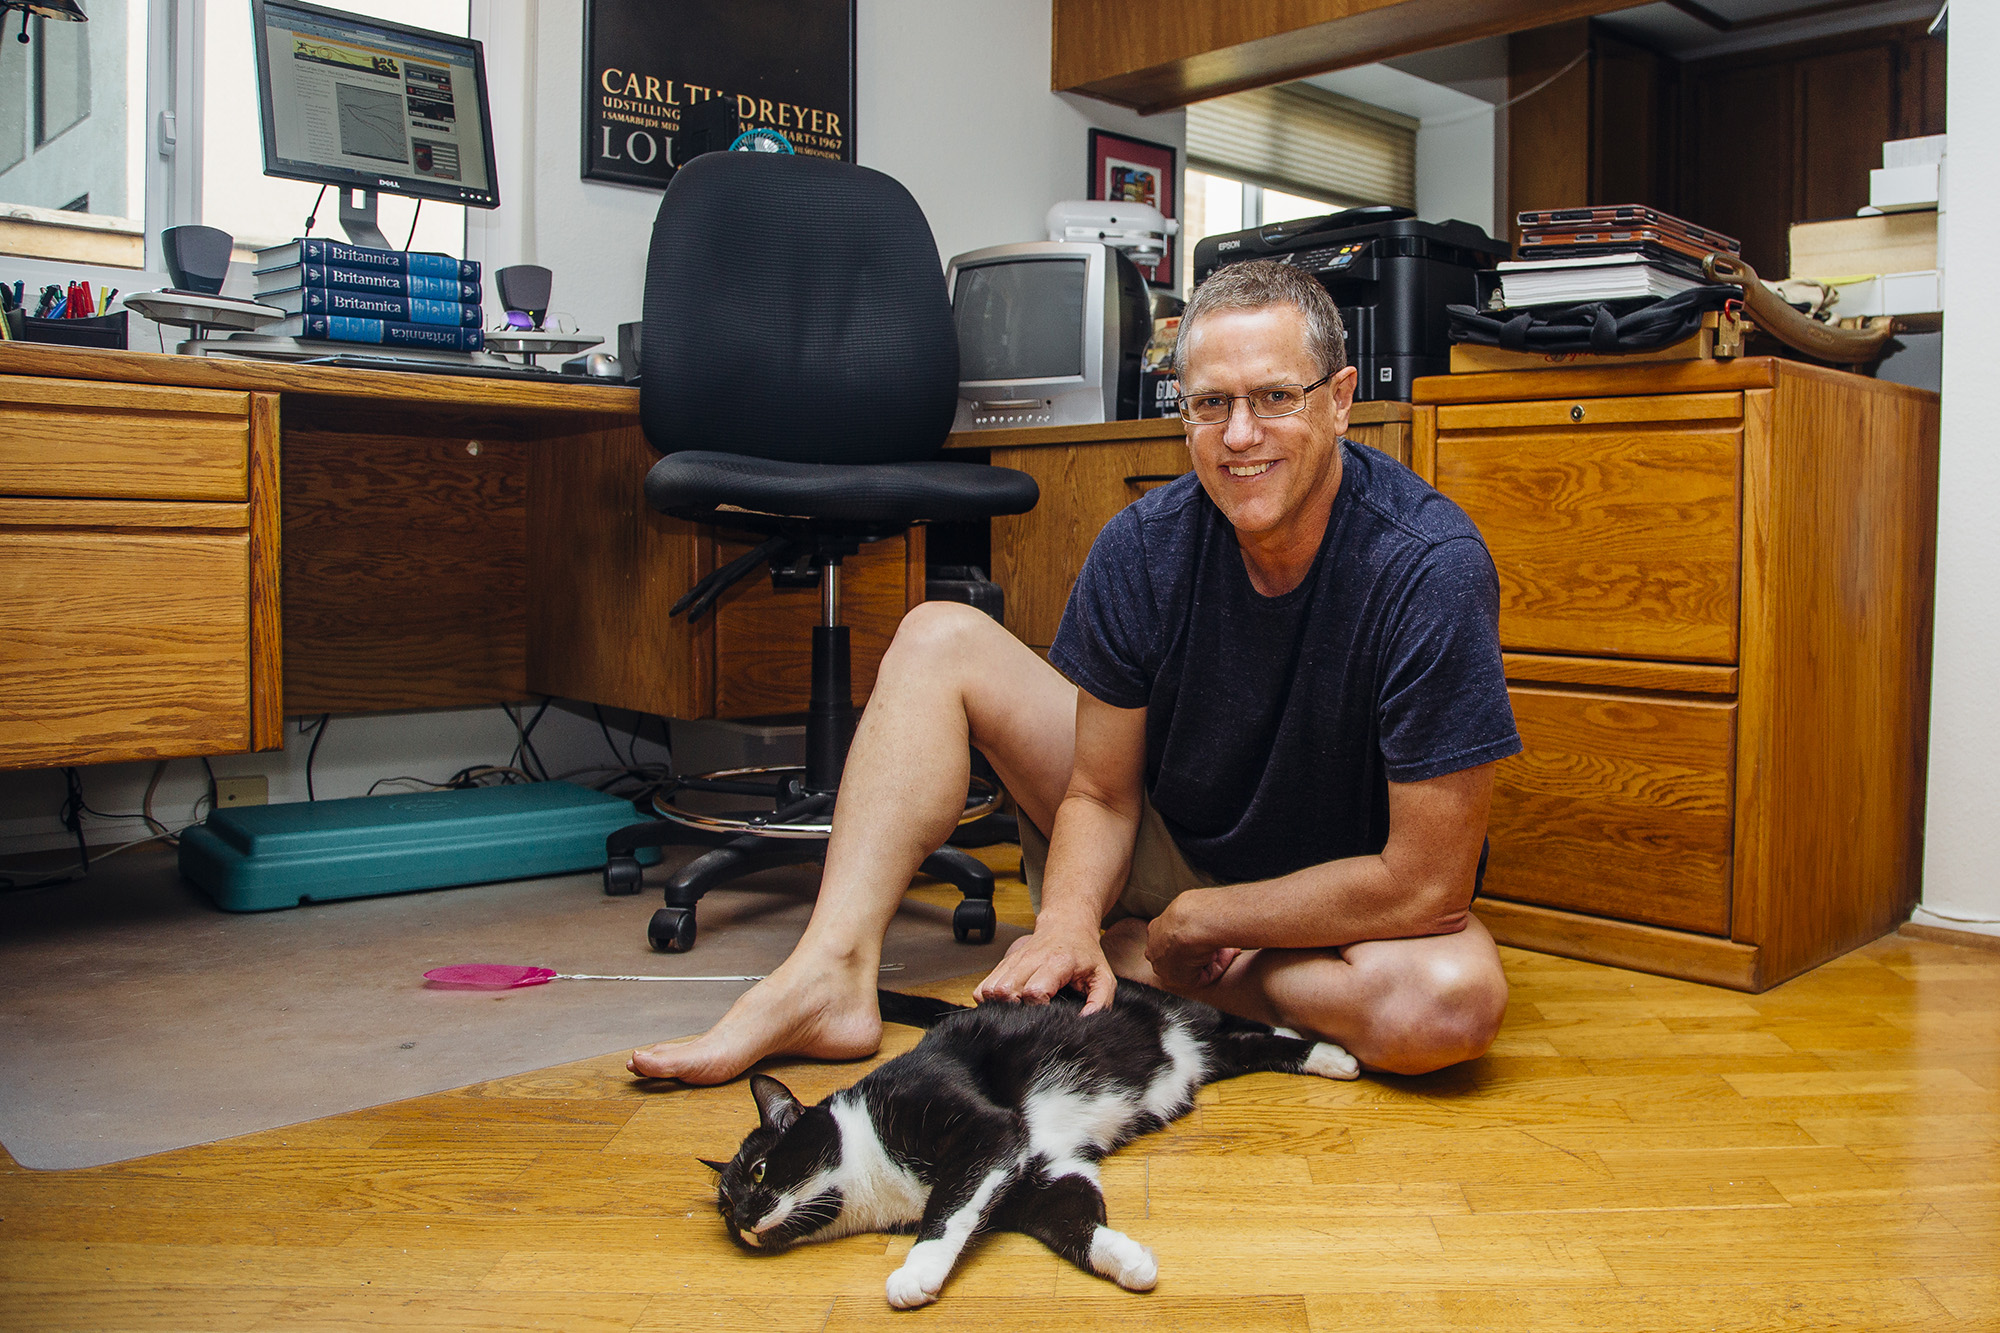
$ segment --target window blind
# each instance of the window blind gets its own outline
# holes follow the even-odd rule
[[[1417,120],[1306,85],[1289,85],[1252,90],[1191,105],[1187,112],[1187,155],[1190,166],[1290,193],[1326,199],[1346,206],[1383,203],[1414,207]]]

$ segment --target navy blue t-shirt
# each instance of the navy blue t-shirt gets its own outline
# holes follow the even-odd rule
[[[1320,552],[1300,586],[1275,598],[1252,586],[1232,528],[1191,474],[1154,491],[1115,516],[1099,534],[1069,599],[1049,660],[1072,682],[1115,708],[1147,708],[1145,783],[1150,799],[1190,863],[1227,883],[1267,879],[1330,860],[1379,852],[1389,837],[1387,782],[1412,783],[1509,756],[1521,749],[1509,704],[1497,630],[1499,585],[1490,556],[1475,526],[1459,508],[1389,456],[1342,440],[1343,476]]]

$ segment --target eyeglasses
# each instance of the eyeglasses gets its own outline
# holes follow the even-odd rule
[[[1264,387],[1245,395],[1211,393],[1183,394],[1177,399],[1180,418],[1191,424],[1224,424],[1230,419],[1235,401],[1240,398],[1249,402],[1254,415],[1265,420],[1296,414],[1304,409],[1308,395],[1314,390],[1328,383],[1335,373],[1331,371],[1310,385],[1287,384]]]

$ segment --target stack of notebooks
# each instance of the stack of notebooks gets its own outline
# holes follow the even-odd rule
[[[358,247],[324,239],[305,238],[256,251],[255,289],[257,302],[287,311],[289,317],[258,332],[310,339],[471,352],[484,350],[480,264],[439,254]]]
[[[1626,205],[1523,212],[1516,217],[1521,230],[1520,260],[1499,264],[1500,305],[1506,308],[1665,297],[1705,284],[1701,261],[1712,252],[1740,255],[1740,241],[1647,207]]]

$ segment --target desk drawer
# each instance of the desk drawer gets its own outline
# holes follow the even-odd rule
[[[1180,439],[1091,442],[1056,448],[1004,448],[992,450],[991,463],[1030,473],[1042,491],[1036,507],[1025,514],[991,521],[993,578],[1006,589],[1005,623],[1008,629],[1030,646],[1046,649],[1052,642],[1072,586],[1099,531],[1116,514],[1153,488],[1190,470],[1187,448]]]
[[[249,496],[249,394],[238,392],[0,376],[0,495],[244,502]]]
[[[1476,522],[1492,551],[1501,584],[1501,638],[1508,651],[1633,657],[1667,661],[1734,663],[1737,654],[1740,540],[1741,394],[1703,394],[1678,397],[1494,404],[1439,408],[1435,484]]]
[[[1514,687],[1510,693],[1525,751],[1498,766],[1489,827],[1492,850],[1483,896],[1718,936],[1729,934],[1733,855],[1733,766],[1736,708],[1735,704]]]
[[[250,538],[248,531],[142,530],[0,528],[0,767],[37,767],[225,752],[251,749]]]

